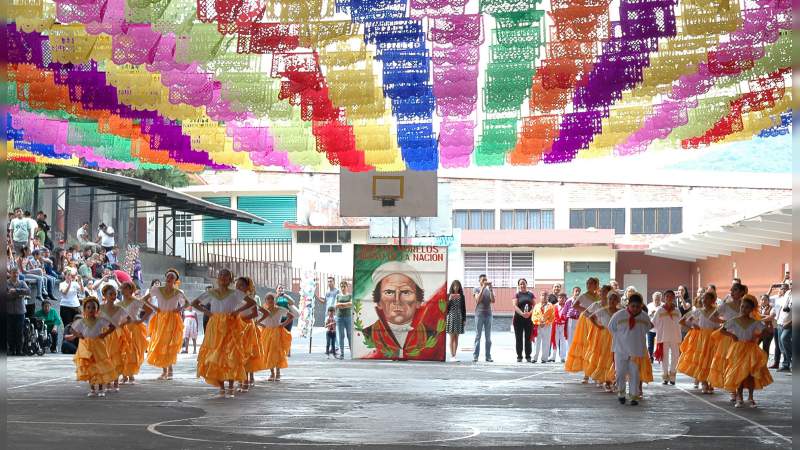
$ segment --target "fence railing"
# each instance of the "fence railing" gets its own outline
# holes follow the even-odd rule
[[[264,240],[247,240],[192,242],[186,242],[185,247],[185,258],[187,262],[199,265],[208,265],[242,261],[286,263],[292,264],[292,241],[288,239],[266,239]]]

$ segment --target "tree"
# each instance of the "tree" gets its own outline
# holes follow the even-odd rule
[[[126,176],[151,182],[163,186],[172,188],[188,186],[190,181],[187,175],[180,171],[170,167],[163,169],[142,169],[118,171],[119,174]]]

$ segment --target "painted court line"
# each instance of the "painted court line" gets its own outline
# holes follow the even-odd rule
[[[715,404],[689,391],[682,387],[677,388],[694,398],[714,408],[724,412],[732,416],[747,422],[756,427],[788,443],[792,443],[792,439],[785,436],[773,430],[768,427],[748,418],[735,413],[734,412]]]
[[[558,372],[563,370],[563,368],[556,368],[550,370],[539,372],[534,373],[529,375],[518,378],[508,380],[504,380],[490,386],[491,390],[492,389],[503,386],[507,384],[515,383],[526,379],[550,373]]]
[[[23,388],[36,385],[42,384],[64,379],[69,377],[57,377],[59,378],[54,378],[26,384],[7,388],[7,390],[14,390]]]

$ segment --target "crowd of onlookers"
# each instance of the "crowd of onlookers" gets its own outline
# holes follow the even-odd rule
[[[6,307],[8,318],[6,335],[9,356],[21,354],[23,342],[23,328],[26,317],[42,320],[45,327],[52,336],[50,350],[54,352],[74,352],[74,346],[62,340],[65,330],[80,314],[81,299],[90,296],[98,297],[105,285],[119,286],[126,281],[131,281],[141,287],[141,266],[138,262],[127,271],[123,270],[120,251],[116,244],[114,228],[103,223],[99,224],[95,238],[91,238],[89,222],[83,223],[75,233],[75,240],[68,243],[65,239],[54,240],[45,214],[40,210],[33,219],[30,212],[17,208],[9,216],[7,231],[8,242],[7,253],[7,269],[9,288],[9,300]]]

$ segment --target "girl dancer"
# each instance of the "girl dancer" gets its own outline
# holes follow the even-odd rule
[[[197,376],[203,378],[208,383],[219,387],[219,392],[214,398],[234,398],[234,380],[244,380],[246,376],[244,364],[248,354],[244,348],[242,339],[244,332],[245,324],[239,316],[244,311],[251,308],[256,302],[241,291],[229,288],[233,278],[232,273],[227,269],[222,269],[217,276],[217,288],[209,290],[193,301],[194,308],[210,316],[203,341],[197,359]],[[202,305],[210,301],[210,310]],[[229,388],[225,390],[226,380]]]
[[[590,321],[597,329],[595,333],[595,339],[592,346],[592,350],[588,354],[590,365],[595,370],[588,376],[597,381],[603,383],[604,392],[614,392],[612,385],[616,377],[614,367],[614,355],[612,351],[612,335],[608,328],[611,318],[619,309],[620,297],[617,291],[611,290],[607,295],[607,300],[608,306],[600,309],[588,317]]]
[[[259,321],[265,326],[262,336],[262,344],[264,351],[264,360],[266,367],[270,369],[270,376],[268,381],[276,381],[280,380],[280,369],[288,367],[287,357],[292,338],[290,333],[285,327],[288,322],[292,321],[299,313],[293,305],[288,305],[289,309],[277,306],[275,298],[272,294],[268,294],[265,299],[265,307],[260,308],[263,315]],[[285,317],[283,321],[280,320]]]
[[[711,337],[713,332],[720,327],[714,318],[716,310],[716,296],[715,292],[707,291],[702,298],[702,305],[686,314],[681,320],[680,325],[690,327],[689,331],[681,345],[681,353],[677,368],[678,372],[694,377],[696,384],[702,383],[702,394],[713,394],[713,388],[708,381],[709,373],[712,360],[714,347]]]
[[[596,336],[599,332],[598,328],[591,326],[591,321],[588,319],[598,311],[608,307],[608,294],[615,290],[609,285],[603,285],[600,291],[600,300],[594,303],[586,310],[587,322],[589,325],[586,334],[586,345],[584,353],[584,365],[583,369],[584,375],[584,382],[587,383],[589,379],[596,369],[595,365],[597,361],[592,359],[591,355],[594,351],[598,341]],[[599,385],[602,381],[595,379],[595,382]]]
[[[181,276],[176,269],[168,269],[165,274],[165,286],[153,287],[143,299],[146,303],[151,298],[155,299],[157,306],[149,305],[156,313],[149,325],[150,340],[147,360],[150,365],[162,368],[162,373],[157,380],[171,380],[173,376],[173,366],[177,360],[177,356],[182,346],[183,334],[183,322],[179,313],[187,300],[184,294],[176,285]]]
[[[751,317],[752,312],[756,309],[756,298],[751,295],[745,295],[741,301],[740,315],[725,322],[720,332],[734,341],[730,346],[725,367],[724,380],[724,388],[736,394],[735,407],[740,409],[743,405],[743,390],[747,388],[749,397],[748,402],[751,407],[757,407],[752,393],[756,389],[760,389],[772,383],[773,379],[767,367],[768,354],[760,349],[758,343],[762,333],[773,331],[765,328],[762,322]]]
[[[126,357],[126,351],[130,346],[127,335],[121,326],[127,322],[128,316],[126,310],[114,304],[117,297],[117,291],[115,286],[108,284],[103,287],[102,292],[104,302],[100,308],[100,317],[113,325],[114,330],[105,341],[115,372],[113,383],[113,391],[110,383],[107,387],[107,391],[119,392],[119,378],[122,374]]]
[[[726,371],[726,367],[728,351],[733,341],[729,335],[721,333],[721,329],[712,334],[712,340],[714,347],[712,354],[712,360],[709,372],[709,382],[711,386],[723,388],[725,385],[724,376]],[[732,286],[730,292],[730,299],[726,301],[718,307],[714,317],[718,323],[724,323],[737,317],[741,309],[742,298],[746,295],[747,290],[746,286],[737,283]],[[736,393],[732,392],[730,400],[732,404],[736,402]]]
[[[583,371],[584,361],[584,357],[587,346],[587,341],[586,336],[588,329],[588,320],[586,317],[585,312],[591,304],[600,300],[599,293],[599,279],[595,277],[588,278],[586,284],[587,291],[574,300],[572,306],[580,315],[575,330],[574,334],[571,338],[570,346],[565,367],[565,371],[575,373]],[[588,383],[588,378],[584,377],[583,383]]]
[[[76,377],[78,381],[87,381],[90,385],[90,392],[87,396],[94,397],[105,397],[104,385],[116,379],[115,369],[109,355],[104,338],[114,331],[114,327],[106,320],[98,317],[100,304],[96,297],[86,297],[83,302],[83,318],[72,323],[71,327],[72,333],[63,337],[67,340],[80,339],[77,352],[73,358],[76,369]]]
[[[133,295],[136,290],[135,285],[131,282],[124,282],[121,287],[123,299],[118,306],[127,312],[127,322],[122,326],[127,336],[126,341],[128,345],[125,352],[122,369],[122,384],[135,384],[135,377],[139,372],[144,361],[147,344],[147,332],[145,324],[149,318],[153,311],[145,302]],[[144,309],[144,316],[140,315]]]
[[[241,317],[245,324],[243,339],[244,350],[247,355],[245,362],[246,378],[241,381],[238,392],[248,392],[250,388],[255,385],[254,373],[257,371],[265,370],[263,350],[261,346],[260,333],[259,328],[256,324],[255,318],[259,315],[258,306],[254,301],[253,306],[241,313]],[[235,286],[237,290],[255,299],[255,286],[251,278],[247,277],[241,277],[236,280]]]

